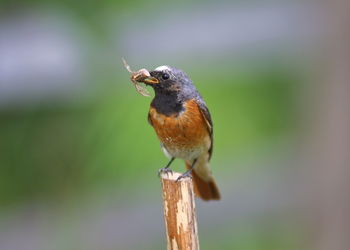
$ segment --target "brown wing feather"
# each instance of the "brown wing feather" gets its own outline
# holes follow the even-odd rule
[[[211,143],[210,147],[208,151],[209,155],[209,161],[210,159],[212,154],[213,148],[213,124],[210,113],[207,107],[204,102],[201,102],[197,103],[203,117],[206,122],[207,128],[210,135]]]

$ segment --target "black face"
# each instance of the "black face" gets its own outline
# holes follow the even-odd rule
[[[153,87],[155,91],[168,92],[176,92],[180,91],[182,84],[181,78],[180,78],[175,74],[177,73],[175,69],[166,66],[163,66],[159,67],[155,70],[151,72],[150,71],[150,75],[158,80],[158,83],[150,84],[149,85]]]
[[[191,80],[188,77],[182,70],[169,66],[161,66],[150,72],[150,77],[147,77],[143,82],[147,85],[152,86],[155,92],[156,96],[171,96],[177,100],[182,101],[187,100],[193,98],[197,98],[199,95]]]

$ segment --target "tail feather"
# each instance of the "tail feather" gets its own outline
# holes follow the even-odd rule
[[[213,177],[209,168],[208,165],[207,159],[201,160],[199,159],[197,162],[195,167],[193,171],[192,170],[192,175],[194,187],[194,191],[196,195],[197,196],[204,200],[208,201],[209,200],[220,200],[221,196],[218,188]],[[191,169],[191,163],[187,161],[186,160],[186,165],[187,169]]]

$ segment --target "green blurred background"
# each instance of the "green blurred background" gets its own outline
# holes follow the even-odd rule
[[[168,64],[182,69],[188,73],[207,103],[213,117],[215,144],[211,165],[222,193],[222,202],[197,202],[200,244],[202,249],[219,249],[268,250],[298,249],[304,238],[303,228],[299,224],[293,190],[294,158],[300,133],[300,114],[308,57],[307,50],[312,28],[300,26],[305,3],[283,1],[262,3],[258,1],[181,1],[177,2],[149,1],[38,1],[1,1],[0,9],[0,249],[165,249],[165,236],[162,214],[160,186],[156,173],[167,161],[160,148],[156,137],[146,118],[151,99],[140,96],[129,80],[129,73],[123,68],[121,57],[125,57],[134,70],[142,68],[152,69],[160,65]],[[173,168],[178,171],[184,171],[183,161],[177,160]]]

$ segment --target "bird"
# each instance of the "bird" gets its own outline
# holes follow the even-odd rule
[[[191,175],[193,181],[195,194],[203,200],[220,200],[221,196],[211,170],[209,164],[213,151],[213,122],[209,111],[205,102],[186,73],[181,70],[171,66],[160,66],[149,72],[149,77],[143,78],[143,83],[153,88],[155,95],[151,102],[148,117],[148,122],[154,129],[160,142],[163,152],[170,160],[167,165],[158,171],[165,172],[171,171],[170,167],[175,158],[184,159],[187,170],[177,180]]]

